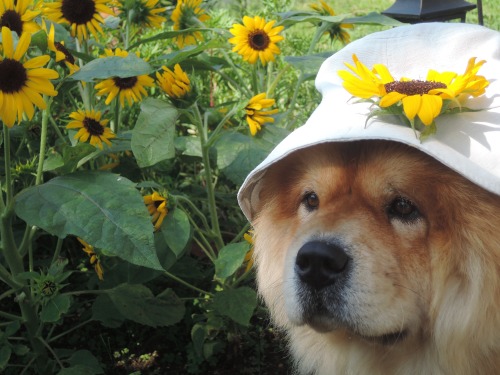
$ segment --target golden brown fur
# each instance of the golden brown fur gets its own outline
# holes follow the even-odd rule
[[[259,292],[270,309],[273,322],[287,332],[292,353],[299,373],[371,375],[402,374],[462,375],[500,374],[500,198],[480,188],[421,152],[397,143],[377,141],[329,143],[296,152],[269,168],[262,182],[254,227],[255,231],[255,254]],[[349,277],[340,291],[307,293],[294,274],[295,257],[301,246],[311,240],[339,241],[350,257]],[[418,210],[411,220],[394,215],[393,202],[401,197],[412,202]],[[319,200],[317,208],[304,207],[304,194],[315,192]],[[312,317],[310,302],[317,303],[323,314],[321,318]],[[400,331],[401,338],[386,335]]]

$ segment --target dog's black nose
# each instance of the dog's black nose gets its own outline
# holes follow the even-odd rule
[[[298,252],[296,259],[295,270],[301,281],[317,289],[320,289],[333,283],[344,271],[349,260],[348,256],[340,246],[322,241],[312,241],[303,245]]]

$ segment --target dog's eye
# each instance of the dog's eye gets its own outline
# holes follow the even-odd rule
[[[392,201],[388,208],[388,214],[391,219],[394,218],[398,219],[404,222],[412,222],[416,220],[420,217],[420,213],[415,204],[410,200],[404,197],[398,197]]]
[[[309,192],[304,195],[303,202],[307,209],[310,210],[314,210],[318,208],[319,204],[319,199],[316,193],[314,192]]]

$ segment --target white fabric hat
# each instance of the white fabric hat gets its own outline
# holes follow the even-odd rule
[[[500,196],[500,33],[481,26],[461,23],[424,23],[399,27],[371,34],[348,45],[325,61],[321,67],[316,78],[316,86],[322,95],[322,101],[304,125],[293,132],[280,143],[261,164],[249,174],[238,192],[238,202],[247,219],[252,220],[254,214],[252,208],[257,202],[261,179],[270,165],[277,162],[296,150],[326,142],[343,142],[361,140],[392,140],[412,146],[428,154],[473,182],[487,190]],[[487,110],[475,112],[466,112],[441,116],[436,119],[437,133],[421,142],[410,127],[399,124],[395,116],[373,117],[366,124],[369,103],[355,103],[351,96],[342,86],[342,81],[337,72],[346,69],[345,62],[352,64],[353,53],[369,69],[375,64],[384,64],[396,80],[402,77],[425,80],[428,70],[433,69],[439,72],[449,71],[464,74],[469,58],[477,57],[476,61],[487,60],[478,73],[486,78],[490,83],[484,95],[464,103],[465,107]]]

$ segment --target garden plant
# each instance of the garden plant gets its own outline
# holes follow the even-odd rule
[[[248,7],[240,1],[84,0],[0,0],[0,120],[1,124],[0,271],[0,372],[7,374],[65,374],[168,373],[233,373],[238,357],[253,357],[239,373],[257,373],[274,336],[253,285],[251,228],[237,206],[236,192],[246,175],[293,129],[302,124],[320,100],[312,81],[323,60],[350,41],[350,32],[361,26],[392,27],[400,23],[369,10],[362,14],[334,14],[333,5],[322,0],[299,6],[289,0],[260,1],[258,7]]]

